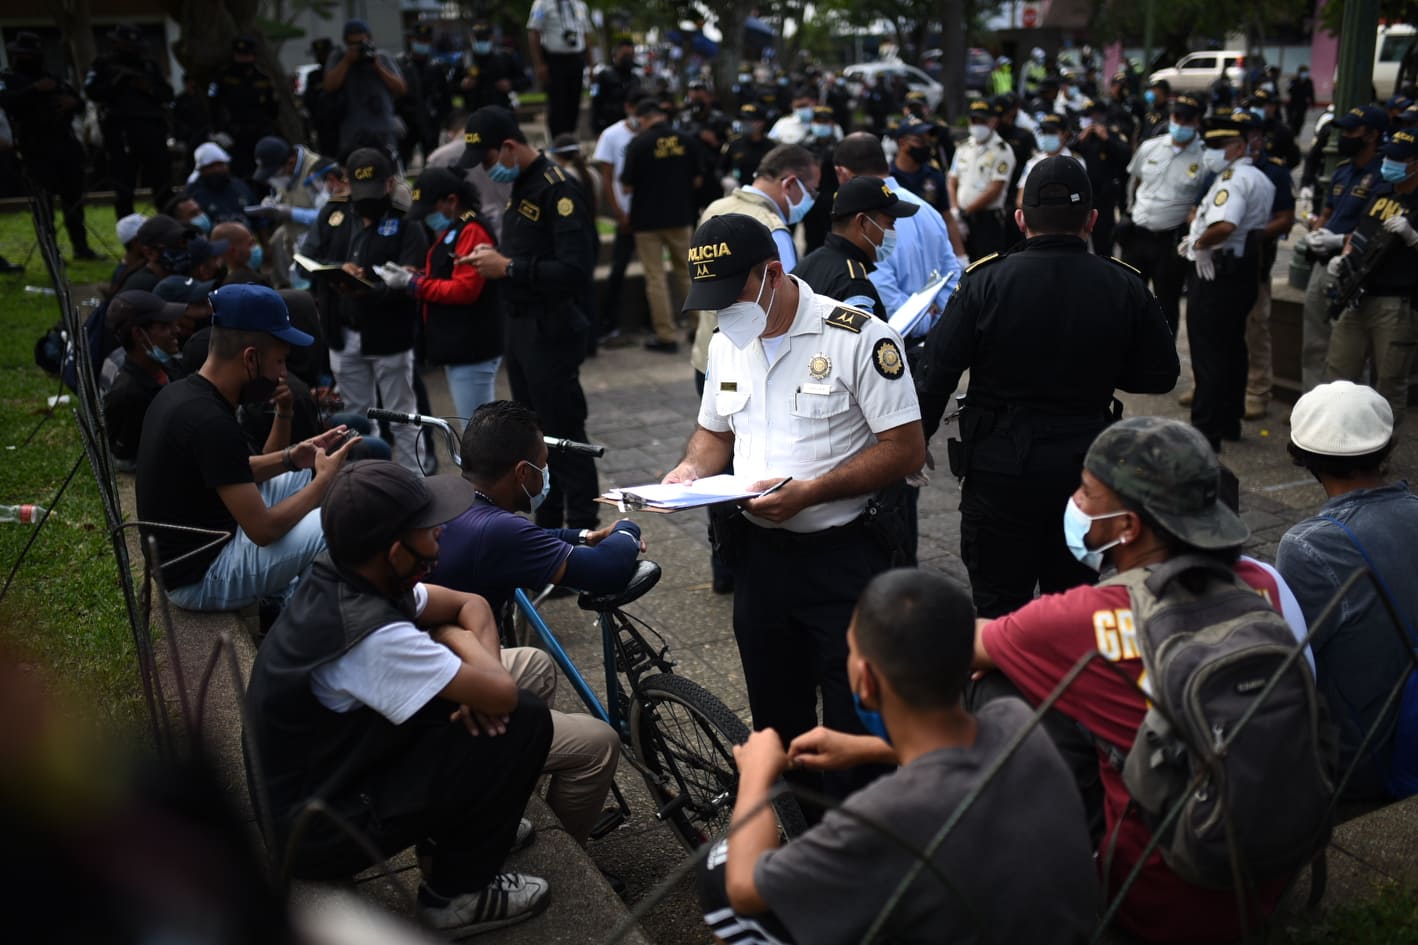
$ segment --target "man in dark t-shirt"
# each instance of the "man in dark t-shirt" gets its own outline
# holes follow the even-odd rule
[[[632,195],[630,223],[645,276],[647,294],[655,338],[646,342],[645,348],[664,353],[677,353],[675,322],[663,258],[668,251],[678,299],[682,301],[689,292],[688,251],[695,214],[695,192],[702,179],[700,163],[692,139],[670,125],[664,106],[652,99],[645,99],[635,108],[641,130],[627,148],[620,182]]]
[[[156,539],[170,598],[179,606],[195,610],[231,610],[271,597],[283,597],[325,545],[317,509],[335,472],[341,467],[355,438],[342,443],[344,426],[263,455],[250,455],[235,413],[238,403],[264,403],[284,378],[286,354],[292,344],[310,345],[312,337],[291,327],[287,306],[275,290],[254,285],[234,285],[212,292],[213,325],[208,356],[199,372],[167,385],[147,411],[138,452],[136,501],[140,520],[206,530],[212,535],[145,527]],[[274,423],[284,425],[288,443],[290,414],[277,414]]]

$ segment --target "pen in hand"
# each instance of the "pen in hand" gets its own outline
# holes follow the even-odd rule
[[[755,498],[763,498],[777,491],[793,480],[793,476],[788,476],[766,490],[758,494]]]

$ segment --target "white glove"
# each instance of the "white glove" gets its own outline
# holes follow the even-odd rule
[[[1187,259],[1194,259],[1192,244],[1193,241],[1189,237],[1184,239],[1177,245],[1176,250],[1179,257]]]
[[[1306,234],[1307,245],[1313,250],[1319,253],[1331,253],[1339,251],[1342,247],[1345,239],[1343,235],[1334,233],[1324,227]]]
[[[1326,268],[1329,275],[1336,278],[1340,276],[1347,264],[1343,255],[1338,255],[1331,259],[1327,264]]]
[[[375,267],[375,272],[391,289],[400,290],[405,289],[413,278],[412,273],[392,262],[386,262]]]
[[[1309,201],[1313,199],[1313,188],[1309,186],[1305,186],[1300,189],[1299,194],[1299,199]]]
[[[1382,226],[1385,230],[1398,236],[1407,245],[1411,247],[1418,242],[1418,232],[1407,218],[1401,214],[1397,214],[1385,220]]]
[[[1216,273],[1213,257],[1213,249],[1197,249],[1194,251],[1195,257],[1195,266],[1198,277],[1204,281],[1214,281]]]

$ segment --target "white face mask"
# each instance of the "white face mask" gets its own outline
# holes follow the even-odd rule
[[[268,180],[269,185],[274,189],[278,191],[285,191],[289,186],[291,178],[289,174],[282,174],[278,175],[272,175]]]
[[[1225,148],[1208,148],[1203,151],[1202,160],[1203,167],[1211,173],[1218,174],[1225,170],[1231,162],[1226,156]]]
[[[983,143],[988,140],[991,134],[992,130],[988,125],[982,124],[971,124],[969,128],[969,132],[974,141],[978,143]]]
[[[766,271],[758,295],[754,301],[736,301],[726,308],[718,312],[718,328],[738,350],[743,350],[756,339],[761,336],[767,325],[768,313],[776,297],[776,286],[771,295],[766,309],[758,304],[767,281]]]

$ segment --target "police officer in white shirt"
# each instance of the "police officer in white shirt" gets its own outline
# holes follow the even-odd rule
[[[973,261],[1006,249],[1005,206],[1010,197],[1007,191],[1016,163],[1015,153],[997,132],[998,110],[990,101],[977,99],[971,102],[969,112],[970,136],[958,146],[947,179],[952,216],[960,226],[965,242],[966,253]]]
[[[1115,238],[1122,250],[1122,258],[1149,281],[1175,336],[1179,325],[1180,299],[1188,267],[1175,252],[1176,243],[1185,235],[1189,212],[1194,208],[1204,180],[1201,165],[1202,148],[1199,127],[1202,110],[1195,97],[1180,95],[1173,100],[1168,133],[1143,141],[1128,166],[1131,221],[1120,226]]]
[[[752,490],[777,489],[714,518],[715,544],[735,571],[734,627],[756,728],[774,728],[786,743],[817,725],[816,701],[820,689],[825,726],[861,734],[845,672],[845,633],[857,596],[871,577],[889,567],[891,554],[865,515],[871,494],[921,469],[925,456],[919,406],[898,336],[884,321],[820,295],[784,270],[768,227],[746,215],[730,213],[708,219],[696,230],[690,249],[691,289],[684,309],[717,311],[719,328],[710,345],[702,405],[683,461],[665,477],[665,482],[686,482],[722,472],[732,458],[736,473],[753,482]],[[822,783],[833,796],[843,796],[871,773],[828,774]],[[803,773],[801,782],[815,786],[816,775]]]
[[[1177,252],[1193,262],[1194,272],[1188,297],[1187,325],[1196,384],[1190,419],[1219,454],[1222,439],[1240,439],[1248,365],[1245,332],[1247,316],[1257,297],[1260,249],[1258,240],[1247,240],[1253,232],[1263,230],[1269,220],[1276,186],[1251,163],[1242,127],[1230,118],[1208,120],[1204,134],[1203,169],[1218,175],[1201,202],[1186,238],[1177,247]]]
[[[584,68],[594,67],[594,58],[587,38],[593,28],[585,0],[534,0],[526,26],[529,36],[529,48],[538,79],[547,95],[547,119],[549,140],[563,133],[575,133],[577,129]]]

